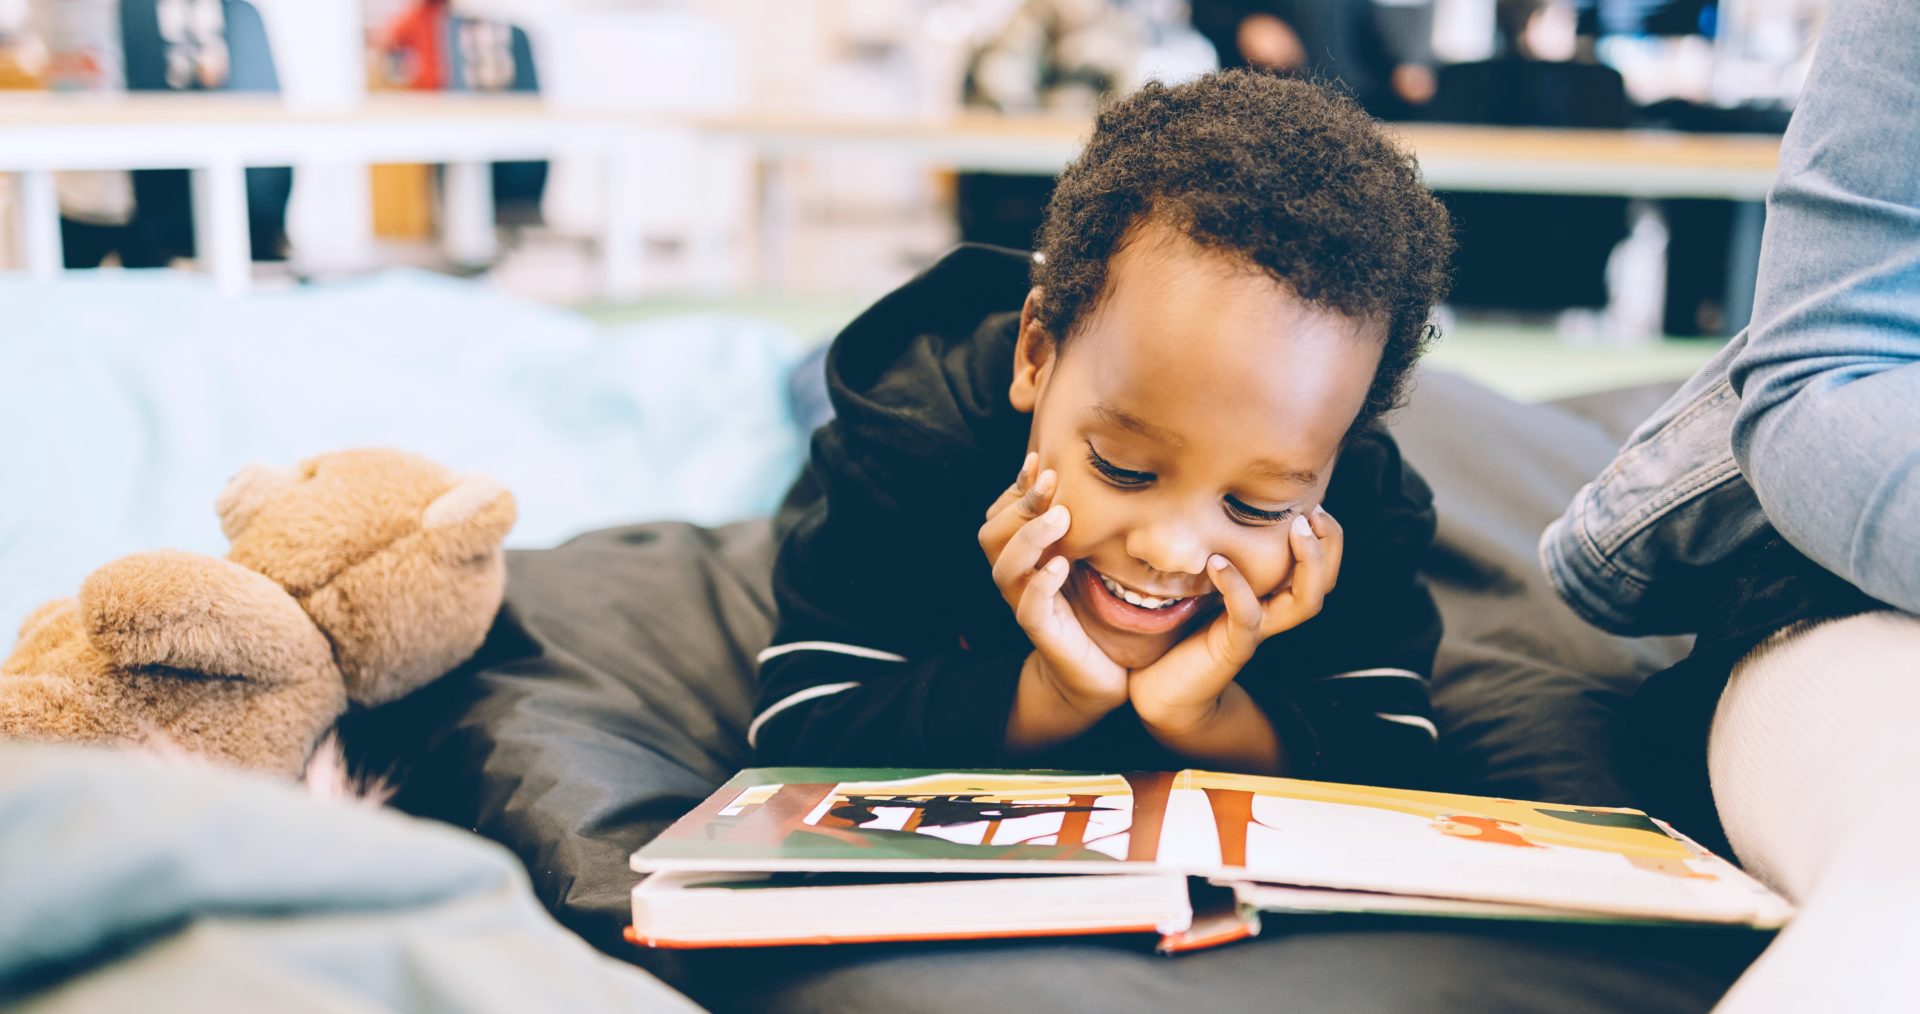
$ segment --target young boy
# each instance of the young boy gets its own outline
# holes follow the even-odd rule
[[[782,541],[774,576],[779,619],[773,645],[760,655],[763,697],[748,734],[762,764],[1157,769],[1191,766],[1378,783],[1418,782],[1435,744],[1425,684],[1440,637],[1438,612],[1414,572],[1435,531],[1429,492],[1376,420],[1400,398],[1443,290],[1451,243],[1444,214],[1412,164],[1352,102],[1307,84],[1239,70],[1143,90],[1105,110],[1085,151],[1059,178],[1034,255],[965,246],[872,307],[836,338],[827,361],[835,418],[815,434],[810,462],[776,519]]]

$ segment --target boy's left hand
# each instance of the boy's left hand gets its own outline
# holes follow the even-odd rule
[[[1177,735],[1190,732],[1205,724],[1219,705],[1221,697],[1264,639],[1301,624],[1321,612],[1325,596],[1336,584],[1344,543],[1341,525],[1320,507],[1297,517],[1288,531],[1294,565],[1287,583],[1264,601],[1257,596],[1243,575],[1223,555],[1211,555],[1206,571],[1222,597],[1223,611],[1206,626],[1185,638],[1157,661],[1130,674],[1127,689],[1136,713],[1151,730]]]

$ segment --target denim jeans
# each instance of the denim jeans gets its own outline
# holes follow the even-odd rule
[[[1770,193],[1752,324],[1632,435],[1611,466],[1584,489],[1541,539],[1542,564],[1564,599],[1588,621],[1623,634],[1699,631],[1710,591],[1774,529],[1807,557],[1874,598],[1910,612],[1920,612],[1920,3],[1913,0],[1835,0],[1829,11],[1804,93],[1782,146],[1780,174]]]

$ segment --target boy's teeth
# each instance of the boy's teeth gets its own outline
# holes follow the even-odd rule
[[[1170,607],[1182,601],[1182,597],[1164,598],[1139,595],[1127,589],[1103,575],[1098,575],[1104,586],[1117,597],[1136,606],[1149,609],[1161,609]]]

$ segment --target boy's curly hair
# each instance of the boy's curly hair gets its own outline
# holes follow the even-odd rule
[[[1044,290],[1037,320],[1055,340],[1064,340],[1089,316],[1105,290],[1109,261],[1148,218],[1174,226],[1201,247],[1229,254],[1284,284],[1303,300],[1350,317],[1379,319],[1387,325],[1383,354],[1355,429],[1400,404],[1414,363],[1436,334],[1427,322],[1432,308],[1446,295],[1453,242],[1445,210],[1424,186],[1413,157],[1395,145],[1353,100],[1308,82],[1234,69],[1170,87],[1153,82],[1102,110],[1087,148],[1058,179],[1039,234],[1032,282]]]

